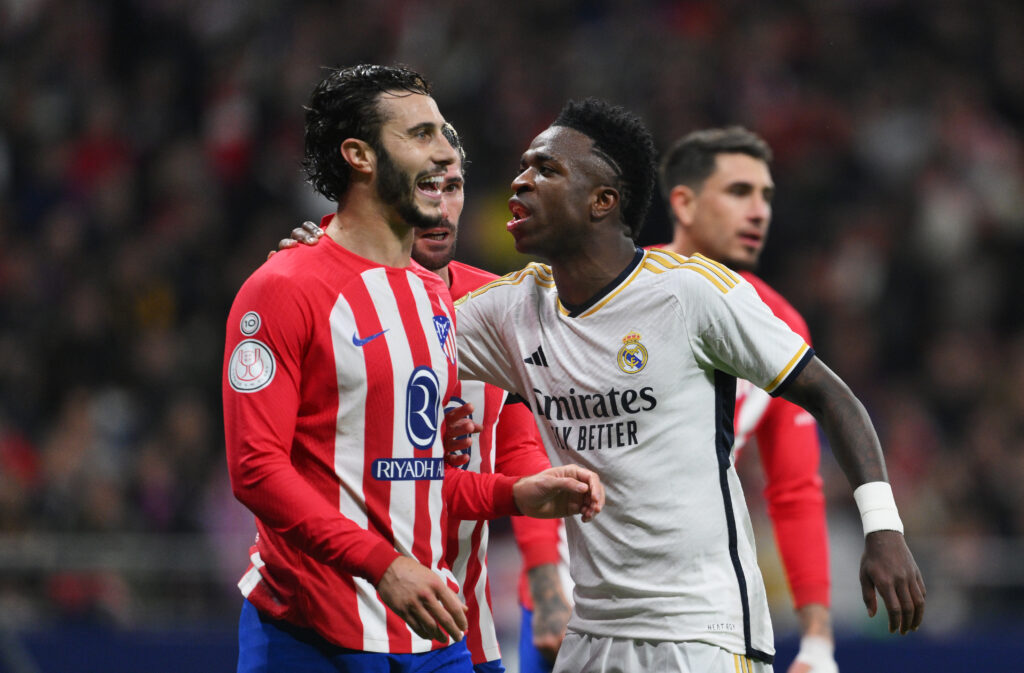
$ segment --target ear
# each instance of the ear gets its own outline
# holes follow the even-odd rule
[[[364,141],[353,138],[347,138],[341,143],[340,150],[343,157],[352,167],[355,172],[366,174],[372,174],[376,168],[376,154],[369,144]]]
[[[620,202],[620,193],[615,189],[607,185],[603,185],[596,188],[592,194],[591,213],[593,219],[598,220],[602,219],[618,206]]]
[[[675,220],[685,227],[689,226],[693,221],[696,202],[696,193],[689,187],[685,185],[677,185],[670,190],[669,199],[669,204],[671,212]]]

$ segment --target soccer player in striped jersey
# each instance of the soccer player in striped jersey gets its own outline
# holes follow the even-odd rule
[[[457,391],[453,309],[443,281],[409,260],[415,228],[435,227],[442,219],[441,186],[446,169],[459,158],[442,133],[443,121],[424,78],[402,67],[357,66],[331,72],[313,91],[306,116],[306,169],[314,188],[338,203],[337,212],[325,220],[326,240],[321,245],[271,259],[250,276],[239,291],[228,318],[223,385],[227,459],[234,493],[256,516],[258,531],[250,566],[238,584],[245,598],[239,628],[239,671],[470,671],[473,667],[463,639],[467,623],[457,584],[443,554],[447,517],[482,518],[521,512],[546,517],[581,513],[589,521],[604,503],[601,485],[591,472],[554,468],[522,479],[445,469],[441,436],[442,409]]]
[[[463,469],[485,473],[532,474],[550,466],[531,413],[523,403],[509,401],[505,390],[477,381],[461,382],[457,401],[469,403],[480,426],[461,465]],[[496,673],[504,670],[495,628],[486,560],[489,533],[486,521],[474,520],[460,521],[450,519],[446,544],[446,557],[460,586],[467,608],[468,629],[466,639],[476,673]],[[459,156],[459,161],[448,166],[441,186],[443,219],[436,226],[416,230],[412,252],[413,261],[441,276],[455,300],[494,279],[496,275],[454,260],[459,220],[464,206],[465,150],[455,129],[447,123],[442,131]],[[559,582],[560,541],[558,520],[545,520],[518,516],[513,518],[513,530],[528,576],[523,590],[532,604],[537,603],[538,639],[557,644],[561,639],[570,608]],[[312,222],[305,222],[279,243],[279,249],[294,247],[300,242],[315,246],[324,231]]]
[[[862,514],[866,542],[861,564],[862,599],[873,616],[879,593],[887,607],[890,630],[905,633],[920,626],[924,607],[924,583],[902,534],[877,436],[861,403],[795,332],[767,308],[752,285],[727,267],[702,256],[683,257],[666,251],[637,249],[635,241],[656,183],[653,142],[640,120],[624,110],[593,99],[567,104],[553,124],[530,143],[512,185],[510,232],[519,251],[548,260],[503,277],[458,301],[460,377],[478,378],[519,394],[530,403],[553,464],[580,464],[600,473],[609,497],[601,517],[590,527],[566,520],[575,605],[554,669],[559,672],[629,670],[732,672],[770,671],[774,648],[765,594],[742,490],[732,462],[736,379],[746,379],[775,397],[781,395],[810,412],[821,425],[851,486]]]
[[[699,253],[726,265],[752,284],[772,312],[810,343],[806,322],[791,304],[754,273],[769,232],[775,188],[769,167],[773,153],[764,140],[742,127],[697,130],[681,138],[663,155],[659,172],[661,190],[674,225],[673,240],[658,247],[687,257]],[[829,607],[829,564],[824,499],[819,471],[820,446],[815,422],[807,412],[781,397],[772,397],[748,381],[738,380],[734,452],[738,459],[749,440],[755,439],[766,479],[764,495],[801,627],[801,647],[787,673],[835,673],[834,644]]]

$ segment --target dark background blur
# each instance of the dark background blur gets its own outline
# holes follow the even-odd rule
[[[776,212],[761,273],[807,317],[819,355],[851,385],[876,419],[910,543],[928,582],[929,600],[923,631],[905,639],[885,636],[882,620],[865,617],[856,573],[863,538],[849,488],[830,455],[823,456],[833,551],[834,601],[841,671],[856,671],[864,652],[935,658],[941,671],[991,650],[1020,660],[1024,620],[1024,294],[1018,276],[1024,261],[1024,14],[1021,2],[872,0],[617,2],[562,0],[478,3],[467,0],[330,2],[142,0],[0,0],[0,671],[97,670],[232,670],[241,575],[254,526],[227,486],[221,423],[220,378],[225,318],[237,288],[293,226],[333,210],[301,180],[302,106],[326,65],[405,62],[432,79],[440,109],[462,134],[470,159],[459,258],[502,273],[522,265],[504,230],[508,187],[523,149],[570,97],[601,96],[642,114],[661,149],[695,127],[741,123],[763,135],[775,149]],[[796,628],[759,494],[758,460],[742,463],[780,641],[780,672]],[[504,638],[516,638],[515,551],[500,523],[491,556]],[[658,200],[641,242],[667,241],[670,230]]]

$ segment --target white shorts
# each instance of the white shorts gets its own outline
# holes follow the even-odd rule
[[[700,642],[645,641],[622,638],[600,637],[568,631],[559,650],[553,673],[629,673],[646,672],[669,673],[773,673],[772,665],[757,661],[742,655],[731,653],[717,646]]]

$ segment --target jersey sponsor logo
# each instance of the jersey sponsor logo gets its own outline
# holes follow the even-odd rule
[[[440,384],[436,373],[427,366],[419,366],[414,369],[407,384],[406,397],[406,419],[405,423],[407,436],[415,448],[423,450],[433,447],[439,426],[440,408]]]
[[[442,348],[448,361],[451,365],[455,365],[457,361],[457,354],[455,340],[451,328],[451,320],[445,315],[434,315],[433,320],[434,328]]]
[[[641,342],[641,336],[638,332],[634,331],[628,334],[622,339],[623,345],[619,350],[617,356],[617,362],[620,369],[627,374],[634,374],[639,372],[645,368],[648,360],[648,352]]]
[[[261,325],[261,318],[257,312],[253,311],[249,311],[243,315],[240,321],[239,328],[243,335],[247,336],[251,336],[259,330]]]
[[[445,467],[443,458],[398,458],[386,459],[375,459],[371,465],[373,479],[384,481],[436,480],[443,479]]]
[[[445,414],[457,408],[466,404],[466,401],[458,397],[452,396],[449,401],[448,405],[445,409]],[[451,452],[451,455],[456,456],[460,456],[464,455],[468,457],[472,457],[472,446],[465,449]],[[469,461],[466,461],[466,463],[457,467],[464,470],[468,469]],[[464,435],[454,438],[456,439],[463,439],[469,435]],[[466,418],[473,420],[473,415],[469,414]]]
[[[263,343],[254,339],[246,339],[238,344],[232,353],[228,368],[228,379],[232,388],[243,393],[254,392],[261,389],[270,383],[274,379],[276,364],[272,351]]]
[[[354,332],[352,338],[352,342],[354,346],[361,347],[386,333],[389,329],[386,329],[379,332],[363,338],[358,337],[358,332]]]
[[[620,390],[613,387],[605,393],[578,393],[575,388],[570,387],[567,395],[549,395],[537,388],[533,388],[535,409],[539,415],[550,420],[561,420],[580,421],[595,418],[599,419],[639,413],[653,410],[657,404],[653,387],[647,386],[638,390],[627,388]]]

